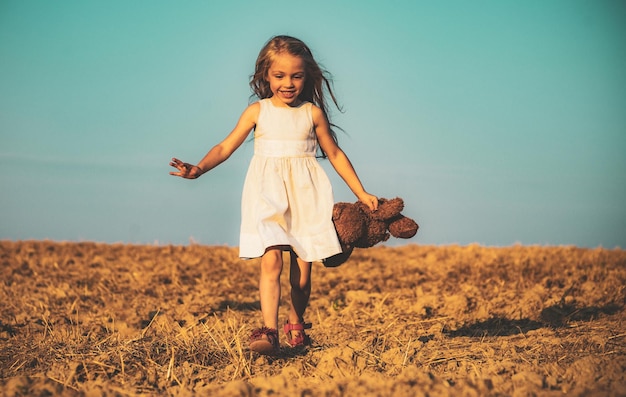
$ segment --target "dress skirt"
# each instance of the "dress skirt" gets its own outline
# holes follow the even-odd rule
[[[266,249],[273,246],[291,246],[297,255],[302,259],[309,262],[322,260],[341,252],[341,248],[332,219],[332,213],[334,201],[331,183],[307,142],[272,140],[255,141],[255,153],[251,160],[244,184],[242,196],[241,211],[240,258],[254,258],[262,256]]]

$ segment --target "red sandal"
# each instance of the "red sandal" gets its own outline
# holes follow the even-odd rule
[[[276,355],[279,351],[279,341],[278,332],[276,329],[264,327],[262,327],[253,331],[250,338],[250,349],[260,354],[269,355]]]
[[[304,331],[306,329],[310,329],[313,325],[310,323],[304,323],[290,324],[288,321],[283,328],[288,340],[287,344],[292,348],[297,347],[301,347],[306,346],[311,344],[310,338],[306,334]],[[300,333],[294,337],[291,336],[291,331],[299,331]]]

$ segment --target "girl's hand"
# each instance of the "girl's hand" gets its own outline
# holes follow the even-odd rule
[[[371,211],[376,211],[378,207],[378,199],[377,197],[366,192],[362,193],[364,194],[359,195],[359,200],[363,203],[368,206]]]
[[[172,158],[172,160],[169,165],[176,168],[180,171],[176,172],[170,172],[170,175],[182,177],[188,179],[195,179],[202,175],[203,171],[201,168],[191,164],[182,162],[182,161],[176,158]]]

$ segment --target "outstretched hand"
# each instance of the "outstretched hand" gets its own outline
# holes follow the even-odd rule
[[[176,158],[172,158],[171,163],[170,161],[170,166],[177,168],[178,172],[173,171],[169,173],[170,175],[177,176],[188,179],[195,179],[202,175],[203,171],[201,168],[191,164],[183,162]]]

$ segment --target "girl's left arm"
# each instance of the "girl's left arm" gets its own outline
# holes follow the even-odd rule
[[[319,145],[326,154],[334,169],[360,201],[367,205],[373,212],[378,208],[378,198],[365,190],[352,164],[347,156],[337,144],[331,135],[329,123],[322,111],[317,106],[313,106],[312,111],[313,121]]]

